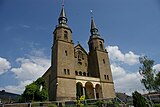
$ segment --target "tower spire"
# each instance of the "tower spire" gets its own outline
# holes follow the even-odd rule
[[[58,20],[59,22],[59,24],[63,24],[67,25],[68,18],[67,20],[66,14],[64,8],[64,0],[62,0],[62,7],[60,15]]]
[[[98,30],[95,24],[93,16],[93,12],[94,11],[90,10],[91,16],[91,27],[90,31],[91,35],[98,35],[99,36]]]

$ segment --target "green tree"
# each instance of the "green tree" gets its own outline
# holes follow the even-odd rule
[[[33,83],[30,84],[25,87],[26,88],[22,95],[22,97],[24,97],[26,101],[33,101],[34,99],[34,94],[37,88],[37,86]]]
[[[36,81],[30,84],[25,87],[25,90],[22,95],[22,99],[26,101],[42,101],[47,100],[48,96],[48,93],[46,84],[44,79],[42,78],[38,78]]]
[[[154,90],[155,90],[156,86],[155,88],[155,83],[154,79],[155,71],[153,68],[154,62],[154,60],[151,60],[149,59],[145,56],[139,58],[140,64],[142,64],[140,68],[139,69],[140,76],[141,74],[143,78],[141,79],[141,83],[144,84],[145,88],[150,92]]]
[[[142,95],[136,91],[133,93],[132,92],[133,102],[134,107],[147,107],[147,102],[143,96],[142,98]]]

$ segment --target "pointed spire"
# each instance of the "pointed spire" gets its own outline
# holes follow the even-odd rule
[[[64,9],[64,5],[63,3],[62,7],[59,19],[58,18],[59,24],[66,24],[67,26],[67,20],[68,20],[66,16],[66,14]]]
[[[66,14],[64,9],[64,5],[62,5],[62,9],[60,15],[60,17],[66,17]]]
[[[99,37],[98,29],[96,27],[93,17],[91,17],[91,30],[90,28],[91,35],[98,35]]]
[[[94,21],[93,17],[91,17],[91,29],[97,29]]]

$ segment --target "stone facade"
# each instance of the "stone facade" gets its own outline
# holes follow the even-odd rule
[[[46,81],[48,88],[49,100],[63,101],[66,100],[74,100],[78,97],[85,95],[85,97],[89,99],[108,98],[114,98],[115,96],[114,85],[112,77],[108,55],[108,53],[104,46],[104,39],[101,38],[97,28],[96,27],[93,18],[91,18],[91,35],[88,42],[89,48],[89,52],[87,53],[84,49],[79,43],[75,46],[74,45],[72,38],[72,31],[68,25],[67,24],[67,18],[64,10],[64,6],[62,8],[59,19],[58,18],[59,23],[56,27],[53,33],[53,41],[52,52],[51,67],[47,70],[43,76],[43,77]]]

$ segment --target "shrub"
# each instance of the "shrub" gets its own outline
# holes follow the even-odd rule
[[[160,104],[154,104],[153,107],[160,107]]]
[[[133,103],[134,107],[147,107],[147,102],[143,96],[142,98],[142,95],[136,91],[133,93],[132,92],[133,99]]]

